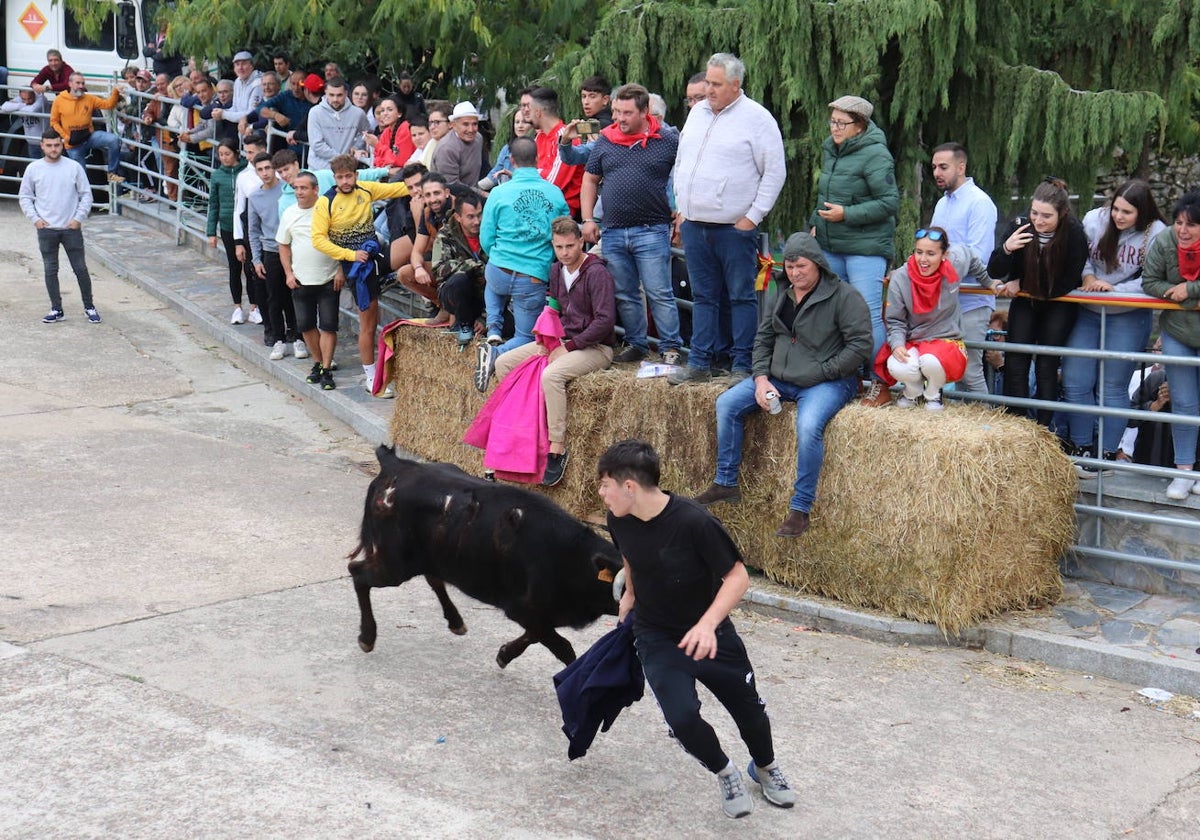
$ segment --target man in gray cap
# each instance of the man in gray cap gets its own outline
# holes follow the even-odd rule
[[[788,238],[783,253],[786,284],[779,283],[767,293],[767,312],[760,322],[754,342],[752,376],[726,390],[716,402],[718,451],[716,479],[695,501],[705,505],[740,501],[738,478],[745,417],[757,410],[772,410],[775,400],[796,403],[797,463],[794,491],[786,516],[776,533],[782,537],[799,537],[807,528],[823,459],[823,433],[828,422],[857,393],[857,370],[868,358],[872,348],[871,318],[863,296],[832,272],[815,238],[801,231]]]
[[[233,58],[233,65],[236,78],[233,83],[233,96],[232,105],[227,108],[213,108],[212,118],[232,123],[236,125],[258,108],[263,99],[261,84],[261,73],[254,68],[252,55],[249,51],[241,50]],[[251,130],[247,126],[247,134]]]

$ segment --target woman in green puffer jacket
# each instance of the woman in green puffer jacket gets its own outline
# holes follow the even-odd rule
[[[831,102],[830,135],[822,144],[823,162],[817,189],[817,206],[810,218],[811,233],[817,239],[831,269],[863,295],[871,314],[873,342],[872,360],[884,343],[883,308],[883,283],[894,254],[893,238],[899,204],[894,162],[882,130],[871,120],[873,105],[858,96],[843,96]],[[885,405],[890,402],[890,393],[875,379],[863,402],[872,405]]]

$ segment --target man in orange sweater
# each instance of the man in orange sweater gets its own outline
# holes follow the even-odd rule
[[[114,108],[120,100],[120,91],[114,88],[106,99],[87,93],[84,75],[77,72],[70,76],[68,92],[60,94],[55,98],[51,110],[50,126],[63,138],[69,157],[83,166],[92,148],[99,148],[105,151],[108,170],[108,180],[113,183],[119,183],[125,180],[117,171],[120,165],[120,140],[117,135],[102,129],[96,129],[93,123],[93,115],[97,110]]]

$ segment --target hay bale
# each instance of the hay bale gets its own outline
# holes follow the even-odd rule
[[[715,508],[748,556],[773,580],[846,601],[934,624],[951,634],[997,612],[1055,602],[1062,592],[1057,559],[1069,545],[1074,531],[1073,503],[1078,479],[1051,434],[1030,421],[976,406],[953,405],[941,414],[850,406],[839,413],[827,428],[825,458],[810,530],[798,541],[778,540],[772,532],[785,513],[794,475],[795,439],[790,422],[748,424],[742,477],[743,503]]]
[[[1028,421],[976,406],[951,404],[942,414],[849,406],[837,415],[826,432],[826,456],[810,530],[798,541],[774,537],[792,494],[796,448],[793,405],[779,415],[753,414],[746,423],[740,504],[713,506],[752,565],[780,583],[937,625],[950,634],[998,612],[1053,602],[1062,592],[1057,560],[1073,537],[1076,478],[1050,433]],[[719,383],[672,388],[663,379],[637,380],[630,365],[580,377],[568,386],[568,467],[562,484],[542,490],[574,515],[590,520],[604,515],[596,492],[595,463],[613,441],[630,437],[646,438],[664,458],[663,488],[693,496],[712,482],[716,455],[714,403],[724,386]],[[485,399],[470,385],[475,361],[473,347],[461,354],[452,335],[432,330],[403,330],[397,344],[396,379],[398,397],[391,429],[395,444],[423,458],[452,463],[475,475],[482,472],[482,452],[462,444],[461,437]]]

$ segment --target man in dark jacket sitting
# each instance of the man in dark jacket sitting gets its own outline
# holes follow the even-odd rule
[[[549,452],[543,484],[553,486],[563,479],[567,458],[565,439],[567,423],[566,383],[587,373],[609,367],[612,361],[615,338],[615,295],[613,278],[599,257],[583,252],[584,240],[579,226],[570,216],[561,216],[552,221],[552,241],[556,257],[549,274],[548,299],[556,300],[564,331],[563,344],[549,353],[550,363],[543,372],[541,382],[545,399],[549,442]],[[496,372],[499,382],[518,365],[536,353],[547,353],[543,345],[534,341],[504,353],[496,360]]]
[[[807,529],[823,457],[823,433],[828,422],[857,392],[857,370],[868,357],[873,347],[870,314],[862,295],[832,271],[815,239],[806,233],[794,233],[786,242],[783,254],[787,284],[777,283],[772,290],[759,322],[753,350],[752,376],[731,387],[716,402],[718,447],[717,474],[713,484],[695,499],[703,505],[741,500],[737,485],[745,417],[757,410],[770,410],[773,401],[767,395],[797,403],[797,475],[787,515],[776,535],[797,538]]]

